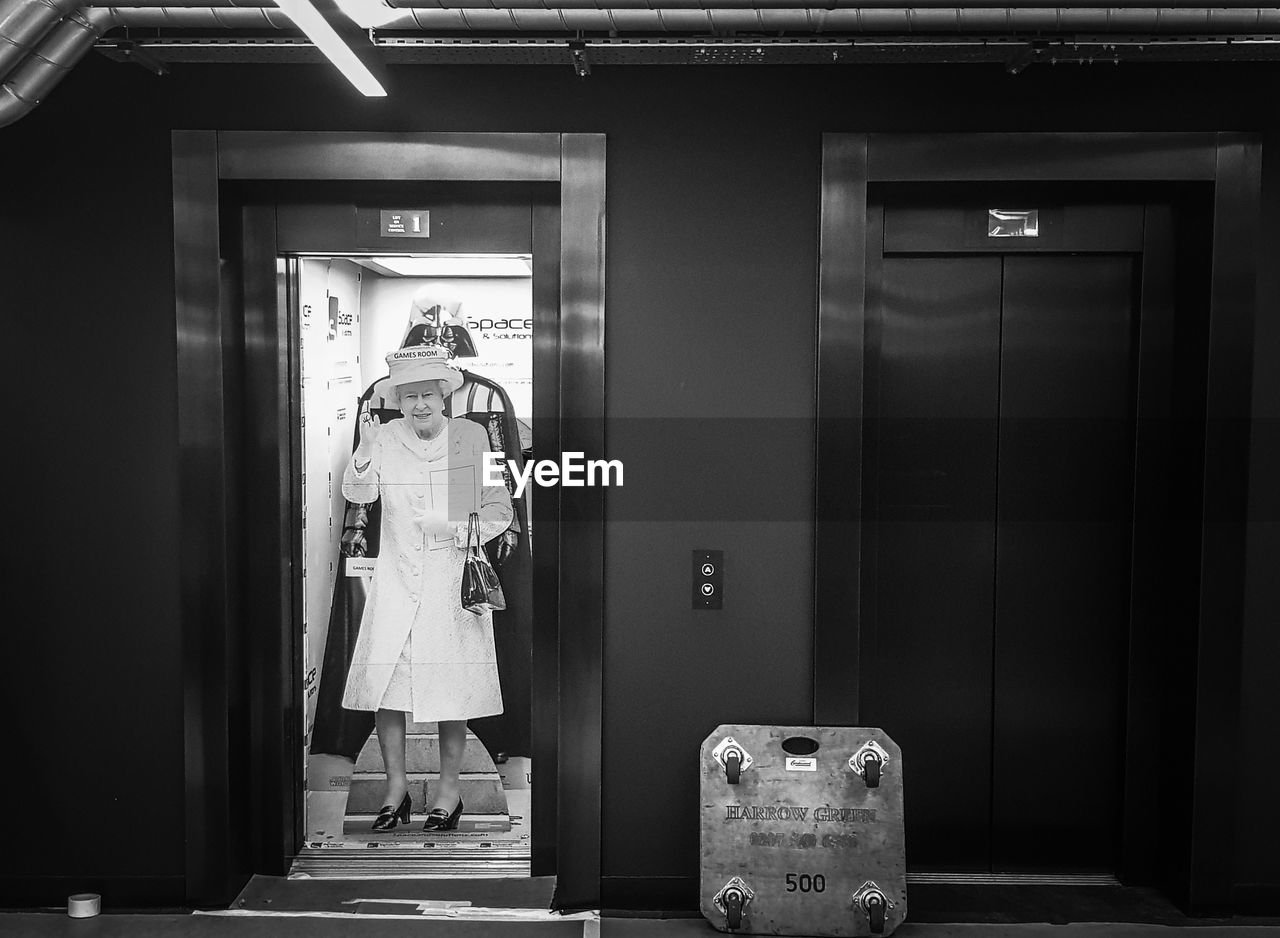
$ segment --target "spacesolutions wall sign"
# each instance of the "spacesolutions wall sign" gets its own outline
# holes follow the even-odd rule
[[[380,236],[402,238],[429,238],[429,210],[422,209],[402,210],[384,210],[380,210]]]

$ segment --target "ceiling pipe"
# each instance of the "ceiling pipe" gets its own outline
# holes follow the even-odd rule
[[[394,9],[545,10],[669,10],[673,11],[764,10],[860,10],[904,7],[902,0],[381,0],[385,5]],[[979,2],[958,4],[955,0],[918,0],[909,5],[913,8],[1036,8],[1055,7],[1101,9],[1109,6],[1096,0],[1069,0],[1047,3],[1042,0],[1012,0],[998,4]],[[1116,7],[1155,9],[1257,9],[1260,5],[1254,0],[1195,0],[1188,2],[1173,0],[1130,0]],[[236,5],[271,1],[267,0],[225,0]],[[1261,5],[1264,9],[1280,9],[1280,1],[1269,6]],[[165,0],[149,0],[160,4]]]
[[[1079,0],[1061,0],[1052,7],[1036,5],[1035,0],[1017,0],[1000,7],[941,6],[926,0],[912,7],[882,5],[889,0],[822,0],[822,6],[803,6],[783,0],[597,0],[615,5],[604,9],[594,0],[393,0],[400,6],[387,8],[389,19],[379,29],[453,34],[568,33],[580,40],[591,34],[676,35],[682,38],[759,33],[781,36],[790,33],[809,37],[877,34],[935,36],[971,34],[1027,36],[1120,34],[1128,36],[1264,37],[1280,35],[1280,7],[1237,6],[1234,0],[1210,0],[1213,6],[1181,7],[1149,5],[1150,0],[1136,0],[1124,7],[1079,6]],[[0,127],[7,126],[33,110],[107,30],[115,26],[177,30],[297,31],[294,23],[277,7],[260,5],[260,0],[204,0],[201,6],[147,5],[151,0],[129,7],[87,7],[62,19],[50,30],[40,25],[52,18],[55,7],[73,0],[0,0],[0,27],[8,26],[0,44],[13,65],[0,88]],[[216,46],[218,38],[201,37],[200,41]],[[31,37],[44,28],[44,40]]]
[[[83,5],[83,0],[0,0],[0,80],[7,76],[12,69],[40,45],[41,40],[62,20]]]
[[[268,6],[256,7],[234,7],[202,4],[198,7],[142,6],[120,7],[93,7],[108,11],[118,25],[127,27],[196,30],[215,30],[226,29],[239,30],[272,29],[297,31],[298,26],[278,7],[273,3]]]
[[[589,12],[646,11],[751,11],[762,10],[806,11],[904,9],[903,0],[713,0],[382,0],[382,5],[391,10],[415,9],[509,11],[579,10]],[[1100,10],[1167,9],[1203,11],[1208,10],[1280,10],[1280,0],[1270,6],[1260,5],[1254,0],[1203,0],[1182,4],[1174,0],[1128,0],[1119,6],[1109,6],[1096,0],[1008,0],[997,5],[988,3],[957,4],[957,0],[917,0],[909,6],[913,9],[957,8],[968,9],[1043,9],[1047,8]],[[128,8],[232,8],[247,9],[276,7],[275,0],[134,0]]]
[[[973,34],[1024,34],[1280,35],[1280,8],[1077,8],[1058,6],[1038,8],[983,7],[971,8],[953,6],[932,8],[907,7],[866,9],[745,10],[633,9],[490,10],[417,8],[396,10],[378,30],[447,33],[639,34],[697,36],[745,33],[823,35],[899,34],[903,35]],[[233,8],[109,7],[119,25],[140,28],[206,30],[296,29],[290,20],[276,8]]]
[[[44,40],[17,65],[0,88],[0,127],[8,126],[33,110],[115,22],[108,10],[94,9],[74,13],[64,19],[47,34]]]

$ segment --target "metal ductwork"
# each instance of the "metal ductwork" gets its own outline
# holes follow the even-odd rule
[[[1280,3],[1266,8],[1240,0],[1131,0],[1122,6],[1099,6],[1097,0],[1008,0],[997,7],[987,0],[970,5],[958,0],[710,0],[351,0],[359,26],[366,28],[386,64],[570,64],[583,75],[595,64],[829,64],[998,62],[1016,74],[1032,62],[1078,62],[1280,61]],[[144,53],[161,62],[305,63],[322,61],[317,52],[270,0],[133,0],[128,7],[113,8],[118,23],[130,30],[125,40],[99,43],[103,55],[122,60]]]
[[[1095,0],[1007,0],[1001,5],[968,5],[953,0],[791,0],[380,0],[363,0],[370,35],[388,63],[569,63],[572,52],[601,64],[718,64],[1000,61],[1015,73],[1032,61],[1119,61],[1122,49],[1126,59],[1154,61],[1280,59],[1280,4],[1265,8],[1239,0],[1208,0],[1189,7],[1176,0],[1132,0],[1119,7],[1098,6]],[[0,127],[30,111],[109,27],[126,28],[126,37],[97,43],[108,57],[139,62],[162,72],[164,62],[313,62],[321,57],[273,0],[134,0],[129,7],[86,6],[74,14],[77,0],[0,0]]]
[[[1280,8],[1238,7],[1143,7],[1023,6],[977,7],[947,6],[885,6],[836,1],[821,7],[690,7],[690,1],[627,3],[606,7],[582,7],[582,0],[547,0],[535,7],[527,0],[513,0],[498,7],[498,0],[475,6],[445,5],[447,0],[400,0],[388,9],[377,31],[485,35],[531,34],[573,36],[640,34],[659,36],[805,35],[810,36],[882,34],[1042,34],[1280,35]],[[139,6],[110,8],[121,26],[150,29],[231,30],[294,29],[292,22],[273,5],[239,4],[212,6]]]
[[[49,92],[94,45],[114,22],[112,15],[108,10],[93,9],[71,13],[44,33],[43,37],[8,73],[0,90],[0,127],[10,124],[24,116],[37,106]]]
[[[512,11],[568,10],[591,11],[733,11],[783,10],[798,11],[864,10],[904,7],[901,0],[754,0],[379,0],[375,5],[391,10],[426,9],[505,12]],[[999,8],[1058,8],[1102,10],[1163,8],[1201,10],[1258,9],[1257,0],[1203,0],[1197,3],[1182,4],[1175,0],[1128,0],[1121,6],[1108,7],[1095,0],[1057,0],[1048,4],[1042,0],[1006,0]],[[128,5],[132,8],[276,8],[275,0],[137,0]],[[956,0],[918,0],[910,5],[911,9],[996,7],[986,3],[957,4]]]
[[[0,79],[4,78],[17,64],[38,47],[42,39],[63,19],[81,6],[84,0],[0,0]]]

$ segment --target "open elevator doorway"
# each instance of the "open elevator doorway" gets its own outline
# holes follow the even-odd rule
[[[531,492],[517,492],[511,476],[533,452],[533,259],[531,254],[387,254],[283,256],[286,301],[297,328],[301,451],[302,635],[305,754],[304,837],[290,872],[297,876],[527,876],[530,872],[532,819],[531,658],[532,649]],[[491,613],[503,713],[468,721],[459,779],[462,812],[453,831],[422,829],[442,776],[440,725],[405,714],[404,760],[410,818],[378,831],[373,825],[387,798],[388,776],[373,713],[342,706],[366,600],[378,565],[380,505],[348,500],[342,493],[342,477],[359,437],[358,420],[369,412],[385,427],[402,416],[388,385],[388,352],[435,346],[448,350],[464,381],[444,402],[446,416],[482,427],[492,451],[506,459],[511,526],[483,546],[502,582],[508,608]],[[414,680],[433,680],[426,668]]]
[[[336,854],[327,896],[339,903],[371,892],[341,885],[337,866],[381,851],[308,847],[307,824],[306,662],[303,655],[302,423],[297,290],[290,292],[289,266],[305,257],[502,254],[532,256],[534,454],[543,459],[568,450],[603,453],[605,140],[601,134],[482,134],[177,131],[172,135],[175,311],[177,329],[181,486],[186,857],[186,895],[191,906],[253,908],[247,892],[255,883],[273,889],[261,905],[280,910],[280,892],[304,894],[302,862]],[[518,909],[598,907],[603,493],[597,489],[540,488],[530,503],[537,544],[532,546],[531,766],[535,763],[528,876],[432,881],[415,872],[397,874],[398,858],[366,877],[388,881],[368,888],[391,891],[391,877],[414,876],[399,898],[485,900],[485,892],[521,893]],[[429,210],[421,241],[380,226],[382,214]]]

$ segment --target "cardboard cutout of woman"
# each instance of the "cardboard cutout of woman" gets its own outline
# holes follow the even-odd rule
[[[508,609],[493,613],[494,634],[505,706],[502,714],[473,721],[471,728],[499,762],[509,755],[529,755],[531,747],[530,668],[532,637],[531,556],[526,498],[512,498],[514,517],[508,529],[484,546],[503,584]],[[309,752],[354,763],[374,729],[374,714],[344,707],[342,701],[366,600],[365,581],[359,577],[336,577]],[[523,461],[517,421],[509,396],[497,382],[463,369],[463,385],[450,397],[448,413],[478,422],[489,434],[491,450],[504,454],[508,462],[508,490],[514,492],[511,470],[522,473]],[[476,347],[458,314],[460,305],[456,298],[434,287],[424,287],[414,295],[402,346],[444,345],[455,350],[458,357],[474,357]],[[378,557],[381,546],[381,504],[348,503],[341,548],[342,557]],[[374,414],[382,423],[401,418],[401,412],[387,401],[387,377],[372,383],[360,398],[360,411]],[[351,446],[358,445],[358,430]]]
[[[403,418],[385,424],[366,409],[359,417],[359,443],[343,473],[342,492],[350,502],[382,505],[381,550],[364,609],[342,699],[343,708],[374,713],[386,780],[383,806],[371,829],[386,832],[410,821],[413,808],[406,762],[406,729],[409,722],[438,724],[439,773],[425,798],[433,803],[424,830],[456,830],[464,808],[460,775],[466,747],[466,720],[500,714],[503,708],[490,611],[466,609],[461,596],[468,540],[478,523],[480,542],[492,540],[509,527],[514,514],[505,484],[485,484],[483,466],[491,453],[488,435],[474,422],[444,415],[446,399],[463,384],[461,370],[451,364],[452,353],[442,345],[423,345],[389,353],[388,401],[400,410]]]

